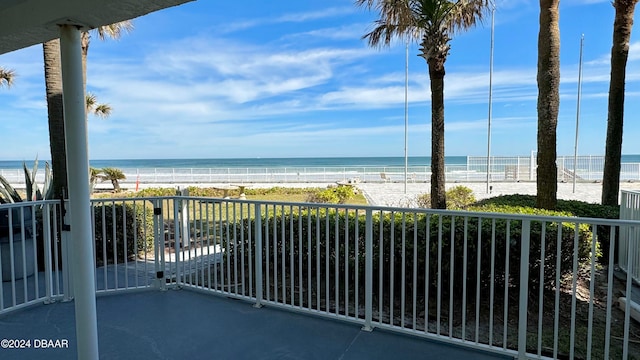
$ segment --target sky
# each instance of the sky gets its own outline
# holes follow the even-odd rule
[[[118,159],[405,156],[405,87],[406,45],[399,40],[385,48],[371,48],[361,36],[372,30],[378,13],[354,6],[353,0],[264,1],[260,0],[215,1],[200,0],[133,19],[135,29],[118,40],[101,41],[93,35],[88,58],[87,88],[101,101],[114,109],[108,120],[89,116],[89,159]],[[560,106],[557,143],[558,155],[573,155],[578,121],[578,155],[603,155],[605,147],[611,44],[614,13],[610,0],[562,0],[560,6],[561,63]],[[527,155],[536,150],[537,112],[537,87],[536,78],[539,2],[535,0],[496,0],[491,130],[491,156]],[[491,20],[490,13],[483,24],[454,36],[445,66],[445,156],[487,156],[488,139]],[[42,50],[41,44],[0,56],[0,66],[16,71],[14,86],[0,89],[0,160],[50,159]],[[431,147],[430,94],[427,66],[415,43],[408,46],[408,156],[429,156]],[[640,36],[637,27],[632,34],[627,72],[623,154],[640,154]],[[584,33],[580,111],[578,116],[578,93],[581,37]]]

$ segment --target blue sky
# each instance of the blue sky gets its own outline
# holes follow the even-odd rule
[[[201,0],[134,19],[135,30],[118,41],[100,42],[95,35],[88,56],[88,89],[114,109],[110,119],[89,118],[90,159],[366,156],[404,156],[404,120],[405,44],[399,43],[383,49],[370,49],[361,36],[370,30],[377,14],[354,6],[352,0],[262,1],[252,0],[222,1]],[[579,155],[604,154],[610,53],[614,10],[609,0],[562,0],[560,14],[561,50],[561,100],[558,131],[558,154],[573,155],[576,118],[580,37],[585,36],[580,126]],[[493,92],[492,155],[527,155],[536,148],[536,75],[538,20],[538,0],[498,0],[496,13]],[[445,89],[446,155],[486,155],[489,81],[490,19],[485,24],[455,37],[446,66]],[[18,73],[13,87],[0,89],[0,132],[3,138],[0,160],[49,159],[46,103],[41,45],[0,55],[0,65]],[[430,156],[430,98],[427,68],[414,43],[409,48],[409,156]],[[637,27],[632,36],[628,68],[623,154],[639,154],[640,39]]]

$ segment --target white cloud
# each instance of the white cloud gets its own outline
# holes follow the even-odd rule
[[[356,10],[352,7],[334,7],[316,11],[292,13],[273,18],[263,18],[248,20],[234,22],[220,27],[220,32],[224,33],[228,33],[252,28],[270,24],[287,23],[297,23],[328,18],[338,17],[353,13]]]
[[[281,40],[287,40],[294,39],[292,40],[307,38],[316,38],[334,40],[360,40],[367,31],[367,29],[372,25],[363,23],[361,24],[354,24],[344,25],[339,27],[323,28],[284,36]]]
[[[629,46],[629,51],[628,58],[628,62],[640,60],[640,40],[635,42],[631,42]],[[606,53],[593,60],[585,62],[585,65],[591,65],[595,66],[600,65],[605,65],[610,66],[611,62],[611,53]]]

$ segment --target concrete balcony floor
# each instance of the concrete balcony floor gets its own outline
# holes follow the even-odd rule
[[[359,325],[266,307],[254,308],[250,303],[183,289],[162,291],[155,290],[108,295],[97,297],[97,308],[100,357],[104,359],[445,359],[490,359],[505,358],[496,355],[441,343],[421,338],[393,333],[378,329],[371,332],[362,331]],[[52,304],[28,307],[0,317],[0,339],[31,339],[31,349],[0,349],[0,359],[76,359],[74,302],[57,302]],[[33,348],[35,340],[67,341],[68,348]]]

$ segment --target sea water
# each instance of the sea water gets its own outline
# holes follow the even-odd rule
[[[90,166],[96,168],[112,167],[119,168],[136,168],[140,169],[159,168],[265,168],[288,167],[391,167],[404,166],[405,162],[404,157],[315,157],[311,158],[233,158],[211,159],[130,159],[90,160]],[[431,157],[426,156],[422,157],[408,157],[408,166],[429,166],[431,162]],[[23,160],[0,160],[0,169],[21,169],[23,165]],[[467,164],[467,156],[446,156],[445,165],[450,166]],[[640,155],[622,155],[622,163],[640,163]],[[26,160],[26,165],[30,170],[33,165],[33,160]],[[39,166],[42,170],[44,161],[40,160]]]

